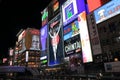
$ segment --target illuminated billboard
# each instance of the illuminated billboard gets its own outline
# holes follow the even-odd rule
[[[48,21],[52,20],[54,17],[55,16],[59,13],[60,9],[60,5],[58,0],[52,0],[50,4],[48,6]]]
[[[79,25],[77,20],[73,22],[67,26],[64,27],[64,50],[65,56],[73,55],[74,54],[81,53],[81,47],[80,34],[80,30]]]
[[[31,50],[40,50],[39,39],[39,35],[32,35],[32,43],[30,49]]]
[[[81,51],[81,46],[80,35],[79,34],[75,36],[64,41],[64,50],[65,56],[67,56],[75,54],[81,53],[82,49]]]
[[[49,30],[48,28],[49,32],[48,30],[49,34],[48,32],[49,36],[49,49],[48,52],[49,50],[48,59],[48,65],[51,66],[60,64],[63,57],[63,41],[62,30],[61,26],[62,28],[61,14],[59,14],[51,20],[48,24],[49,26],[48,25]]]
[[[14,50],[11,48],[10,47],[9,54],[11,56],[13,56]]]
[[[87,0],[89,11],[90,12],[91,12],[96,9],[102,5],[101,2],[101,0],[93,0],[95,1],[91,0]]]
[[[48,46],[47,47],[48,43],[48,25],[43,26],[40,30],[40,53],[41,51],[40,57],[40,61],[45,60],[49,59],[47,58],[48,54],[47,50]],[[41,66],[43,64],[42,62]],[[45,65],[45,64],[44,63],[44,65]]]
[[[41,47],[39,48],[43,51],[46,50],[47,46],[47,37],[48,33],[47,29],[47,25],[46,25],[40,29],[40,43]]]
[[[76,20],[70,24],[69,25],[64,27],[64,40],[71,38],[76,35],[79,34],[80,34],[79,29],[78,21]]]
[[[53,0],[53,10],[54,12],[58,10],[59,8],[59,1],[57,0]]]
[[[41,12],[42,16],[42,26],[46,25],[48,21],[48,8],[46,8]]]
[[[39,41],[40,41],[39,34],[40,36],[40,31],[36,29],[28,28],[26,32],[26,34],[24,44],[26,49],[29,50],[40,50],[40,46]]]
[[[24,38],[26,33],[24,29],[18,37],[18,42]]]
[[[96,23],[97,24],[102,22],[110,18],[119,14],[120,14],[120,0],[111,0],[111,1],[107,3],[101,7],[95,10],[94,12]]]
[[[40,50],[39,39],[39,37],[40,31],[36,29],[32,28],[28,28],[22,32],[21,33],[18,37],[18,47],[19,53],[21,53],[26,50]]]
[[[63,22],[63,24],[64,26],[71,22],[75,19],[76,19],[79,13],[83,11],[85,11],[85,5],[84,0],[67,0],[62,6]]]
[[[26,61],[27,63],[28,61],[29,53],[30,52],[26,51],[26,59],[25,57]]]
[[[89,34],[87,24],[86,16],[86,12],[84,11],[78,15],[78,18],[80,30],[80,34],[81,38],[79,39],[81,39],[82,49],[83,63],[92,62],[93,61],[91,48]]]

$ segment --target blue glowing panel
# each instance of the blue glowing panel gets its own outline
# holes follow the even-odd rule
[[[96,23],[97,24],[102,22],[116,15],[120,14],[120,0],[113,0],[109,2],[96,10],[94,12]]]

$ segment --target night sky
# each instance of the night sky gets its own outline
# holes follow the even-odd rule
[[[1,27],[0,32],[0,59],[2,59],[4,57],[8,57],[8,50],[10,47],[14,47],[15,45],[15,43],[17,39],[16,35],[20,30],[21,29],[26,29],[27,27],[31,27],[35,28],[40,29],[41,25],[41,16],[40,12],[46,7],[47,7],[51,0],[0,0],[0,29]]]

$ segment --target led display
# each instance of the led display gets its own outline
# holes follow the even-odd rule
[[[46,8],[41,12],[42,16],[42,26],[46,25],[48,21],[48,8]]]
[[[91,48],[89,34],[87,24],[86,16],[86,12],[84,11],[78,15],[78,18],[80,30],[80,34],[81,38],[79,39],[81,39],[82,49],[83,63],[92,62],[93,61]]]
[[[54,12],[58,10],[59,8],[59,2],[60,1],[54,0],[53,5],[53,10]]]
[[[48,54],[47,50],[48,46],[47,47],[48,43],[48,28],[47,30],[48,26],[46,25],[44,26],[40,29],[40,50],[41,54],[40,55],[40,59],[41,61],[46,59],[47,61],[48,57],[47,59]],[[44,62],[40,65],[46,65],[48,65],[44,63]]]
[[[60,5],[58,0],[52,0],[50,4],[48,6],[48,21],[52,20],[54,17],[55,16],[59,13],[60,9]]]
[[[77,20],[73,22],[67,26],[64,27],[64,40],[71,38],[76,35],[79,34],[80,34],[79,29],[78,21]]]
[[[32,35],[32,43],[30,49],[33,50],[40,50],[39,41],[39,35]]]
[[[22,41],[24,46],[22,46],[26,48],[24,49],[31,50],[40,50],[40,46],[39,41],[40,39],[39,34],[40,36],[40,31],[36,29],[28,28],[26,32],[25,39],[22,40],[24,41]]]
[[[87,0],[89,11],[90,12],[91,12],[96,9],[102,5],[101,2],[101,0],[94,0],[94,3],[93,0]]]
[[[7,60],[7,58],[3,58],[3,62],[4,64]]]
[[[67,0],[62,6],[63,22],[64,27],[66,25],[72,21],[77,18],[78,13],[83,12],[81,11],[85,11],[85,5],[84,0]]]
[[[43,60],[42,62],[41,60],[41,64],[43,64],[47,63],[47,60]]]
[[[49,27],[48,26],[49,30],[48,28],[49,32],[48,30],[49,34],[48,32],[49,36],[49,49],[48,52],[49,50],[48,61],[48,65],[51,66],[60,64],[63,57],[63,41],[62,30],[61,26],[62,28],[61,14],[59,14],[55,17],[48,23]]]
[[[95,10],[94,12],[96,23],[97,24],[102,22],[116,15],[120,14],[120,0],[113,0],[107,3],[101,7]]]
[[[27,52],[26,50],[26,59],[25,57],[26,61],[27,62],[28,62],[29,54],[28,50]]]
[[[23,38],[24,38],[26,33],[24,29],[18,37],[18,42]]]
[[[41,60],[47,59],[47,56],[44,56],[39,59]]]
[[[14,50],[11,48],[10,47],[9,54],[11,56],[13,56],[14,51],[13,53]]]
[[[79,34],[75,36],[64,41],[64,50],[65,56],[73,55],[74,54],[81,53],[81,48],[80,35]]]
[[[47,29],[47,25],[46,25],[40,29],[40,33],[41,31],[40,36],[40,42],[41,48],[39,48],[43,51],[46,50],[47,46],[47,36],[48,32]]]
[[[76,20],[70,24],[69,25],[64,27],[64,50],[65,56],[67,56],[72,55],[77,53],[81,53],[81,47],[80,34],[80,30],[79,25],[77,20]]]

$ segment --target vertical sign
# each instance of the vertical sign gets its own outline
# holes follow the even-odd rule
[[[93,61],[92,57],[92,53],[91,48],[89,34],[87,24],[86,16],[86,12],[84,11],[78,15],[79,26],[80,28],[80,32],[82,47],[82,53],[83,59],[83,63],[92,62]]]
[[[49,28],[48,26],[49,30],[49,50],[48,61],[48,65],[51,66],[55,65],[60,64],[63,57],[63,41],[62,30],[61,26],[62,28],[61,18],[61,14],[58,14],[57,16],[52,19],[49,23]]]
[[[30,52],[26,51],[26,62],[28,62],[28,53]]]
[[[88,25],[91,39],[91,42],[93,55],[101,54],[102,50],[101,52],[101,47],[98,33],[97,26],[95,23],[94,16],[93,14],[90,14],[87,16],[88,20]],[[91,18],[92,16],[92,20]],[[93,23],[93,21],[94,21],[94,22]]]

